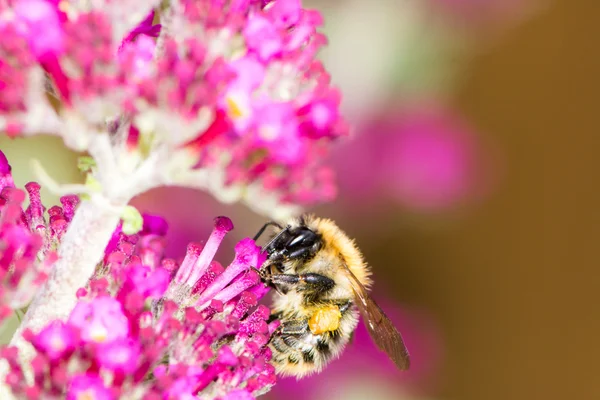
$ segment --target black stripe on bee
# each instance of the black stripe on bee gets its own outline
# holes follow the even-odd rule
[[[282,336],[282,338],[283,341],[288,347],[295,348],[298,346],[298,339],[295,337],[291,335],[286,335]]]
[[[284,352],[288,347],[285,343],[280,337],[275,336],[273,337],[272,338],[271,343],[276,350],[280,352]]]
[[[329,335],[333,344],[335,344],[339,343],[341,339],[343,339],[342,334],[341,336],[340,330],[337,330],[329,332]]]
[[[314,363],[314,357],[312,352],[304,352],[302,354],[303,358],[303,362],[311,364]]]
[[[320,340],[318,342],[317,340],[317,345],[316,347],[318,352],[322,354],[325,358],[328,358],[331,352],[329,345],[329,344]]]

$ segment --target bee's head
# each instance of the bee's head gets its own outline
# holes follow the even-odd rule
[[[289,226],[279,232],[268,245],[266,249],[269,259],[274,262],[292,260],[300,260],[305,261],[311,259],[321,248],[323,243],[321,235],[306,227],[302,226],[292,228]]]

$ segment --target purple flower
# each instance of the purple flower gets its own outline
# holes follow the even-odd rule
[[[161,26],[160,24],[153,25],[153,21],[155,17],[155,12],[153,11],[148,14],[146,18],[142,21],[124,38],[119,51],[122,51],[125,46],[131,43],[135,42],[138,37],[139,36],[156,37],[160,34]]]
[[[71,314],[68,321],[71,326],[78,328],[84,341],[98,343],[109,342],[127,337],[129,330],[128,322],[122,310],[122,304],[115,299],[110,297],[98,297],[89,302],[80,301]]]
[[[110,371],[121,372],[128,374],[133,372],[137,369],[140,356],[139,343],[132,339],[119,339],[109,342],[103,343],[97,347],[97,359],[100,366]]]
[[[10,347],[4,350],[3,356],[11,365],[13,376],[11,387],[16,395],[34,392],[39,395],[56,396],[67,386],[67,398],[128,399],[135,393],[151,398],[195,398],[210,386],[220,399],[252,399],[259,394],[269,390],[275,381],[275,369],[268,363],[271,354],[266,345],[273,328],[268,326],[269,309],[257,303],[267,291],[254,270],[265,260],[261,250],[251,239],[245,239],[236,244],[234,260],[226,269],[213,260],[226,234],[233,229],[232,221],[225,217],[217,218],[211,235],[203,246],[191,244],[181,263],[163,258],[166,228],[163,221],[156,217],[145,216],[145,229],[135,235],[125,235],[117,228],[104,260],[87,286],[78,293],[79,301],[66,323],[54,322],[38,333],[27,332],[25,336],[34,346],[37,352],[33,365],[35,386],[27,386],[22,378],[23,371]]]
[[[391,172],[389,177],[394,183],[392,190],[400,199],[415,208],[432,209],[441,208],[453,204],[467,196],[472,187],[475,168],[469,134],[456,125],[450,119],[441,119],[436,115],[418,114],[410,116],[399,125],[398,135],[389,153],[384,155],[383,164],[387,166],[386,171]]]
[[[279,53],[283,47],[282,35],[278,31],[274,23],[264,16],[251,16],[248,20],[243,32],[248,46],[249,50],[256,52],[261,60],[268,60]]]
[[[65,39],[57,5],[47,0],[17,0],[14,9],[17,19],[17,25],[28,42],[32,53],[40,60],[51,55],[58,55],[64,51],[64,47]]]
[[[0,150],[0,194],[5,187],[14,187],[14,184],[11,172],[11,168],[5,155]]]
[[[11,168],[4,155],[0,150],[0,201],[0,305],[0,322],[14,310],[28,305],[36,291],[45,281],[57,256],[55,251],[72,217],[72,213],[78,202],[68,195],[61,198],[63,207],[55,206],[47,210],[48,218],[43,214],[46,210],[42,203],[40,195],[40,186],[34,182],[26,184],[29,206],[24,210],[22,205],[26,197],[25,192],[14,187]]]
[[[434,212],[447,210],[476,199],[481,193],[482,177],[487,174],[489,165],[483,162],[484,149],[476,134],[463,122],[449,111],[439,106],[428,105],[424,107],[409,108],[400,114],[392,109],[375,117],[360,136],[340,150],[335,159],[338,166],[346,171],[341,184],[348,196],[360,201],[371,200],[383,193],[410,210],[420,212]]]
[[[223,96],[222,105],[225,109],[234,126],[240,134],[246,131],[255,124],[254,115],[251,98],[252,93],[260,84],[263,80],[265,75],[265,70],[263,65],[253,56],[247,56],[235,61],[231,65],[231,70],[235,74],[235,78],[230,81],[227,89]]]
[[[169,284],[171,271],[158,267],[153,270],[149,266],[138,265],[131,268],[128,272],[128,278],[132,287],[136,289],[144,298],[158,299],[164,294]]]
[[[62,103],[62,111],[54,119],[67,145],[84,151],[94,142],[84,126],[102,127],[112,121],[104,132],[114,136],[111,143],[127,143],[127,147],[116,151],[127,161],[116,165],[126,174],[149,158],[155,161],[154,168],[161,169],[164,182],[144,182],[143,188],[170,184],[195,186],[198,170],[208,171],[216,184],[206,185],[218,194],[218,188],[232,188],[230,197],[273,211],[264,206],[266,196],[284,208],[299,203],[309,204],[331,198],[332,179],[323,179],[320,160],[333,141],[348,131],[339,111],[340,96],[315,54],[327,41],[317,30],[324,23],[318,12],[302,8],[299,0],[267,2],[250,0],[223,4],[221,0],[184,1],[170,14],[163,15],[172,27],[154,26],[155,11],[150,8],[142,21],[123,32],[131,24],[130,6],[85,7],[48,0],[18,0],[13,7],[18,18],[13,20],[0,10],[0,90],[0,128],[14,135],[45,128],[44,117],[54,112],[42,95],[31,96],[32,85],[38,84],[43,69],[51,78],[53,90]],[[168,32],[156,42],[163,27]]]
[[[139,38],[132,43],[129,43],[121,49],[118,56],[120,61],[124,64],[126,63],[131,66],[130,74],[130,78],[141,82],[151,77],[152,73],[152,62],[156,47],[155,41],[148,37],[144,36]]]
[[[33,343],[36,348],[39,351],[47,355],[50,360],[57,360],[66,355],[66,354],[75,350],[76,337],[71,326],[58,321],[44,328],[35,338]]]
[[[85,375],[76,375],[71,380],[68,387],[66,399],[69,400],[114,400],[115,398],[108,389],[104,385],[102,379],[96,376],[84,374]]]
[[[275,25],[280,28],[286,29],[298,23],[302,13],[301,0],[279,0],[270,4],[270,7],[268,12]]]

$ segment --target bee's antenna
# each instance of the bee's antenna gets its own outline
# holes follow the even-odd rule
[[[263,252],[273,243],[283,234],[289,230],[291,226],[289,225],[284,229],[283,229],[276,235],[265,245],[262,247],[261,252]]]
[[[279,224],[278,223],[273,221],[268,221],[270,222],[265,223],[262,227],[254,237],[253,240],[256,241],[264,232],[268,226],[276,226],[280,228],[281,229],[283,229],[283,227]]]

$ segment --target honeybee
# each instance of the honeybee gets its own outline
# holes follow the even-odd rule
[[[368,294],[371,273],[360,251],[353,242],[333,221],[308,215],[304,215],[292,220],[284,227],[275,222],[267,222],[254,237],[256,241],[269,226],[274,226],[274,237],[263,247],[268,257],[259,270],[261,279],[279,294],[275,296],[271,321],[277,319],[282,323],[274,333],[269,344],[273,354],[271,361],[280,375],[301,377],[318,372],[331,360],[338,357],[352,337],[361,315],[372,338],[379,348],[387,354],[400,370],[409,369],[410,359],[401,335],[383,311]]]

